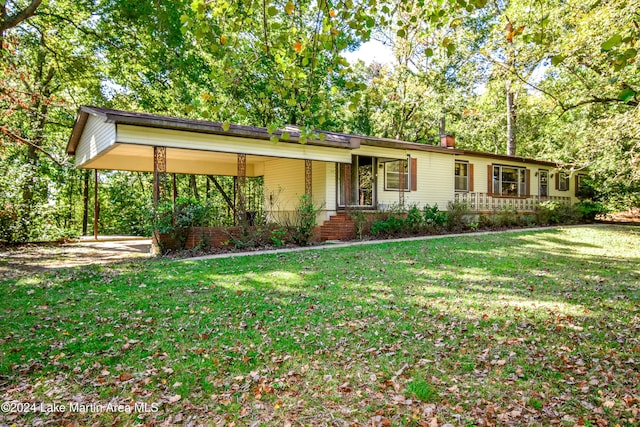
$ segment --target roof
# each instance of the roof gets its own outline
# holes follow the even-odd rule
[[[290,125],[273,133],[269,133],[266,128],[231,124],[225,132],[222,123],[218,122],[171,117],[156,114],[142,113],[89,106],[82,106],[79,110],[66,150],[68,154],[74,155],[89,115],[97,116],[109,123],[151,127],[245,138],[268,140],[274,135],[281,136],[283,132],[288,132],[290,137],[285,143],[298,143],[301,135],[299,128]],[[496,154],[416,143],[393,139],[316,130],[315,133],[324,134],[324,140],[316,139],[308,139],[306,144],[321,146],[349,149],[358,148],[362,145],[409,150],[423,151],[490,158],[505,161],[512,161],[542,165],[552,167],[558,167],[557,163],[536,159]]]
[[[89,115],[97,116],[109,123],[168,129],[246,138],[268,140],[274,135],[281,136],[284,131],[280,130],[270,134],[266,128],[231,124],[228,130],[224,130],[222,123],[218,122],[171,117],[154,114],[117,110],[90,106],[81,106],[78,112],[72,133],[68,143],[66,151],[70,156],[74,154],[87,121]],[[325,135],[325,140],[308,139],[307,144],[312,145],[351,149],[359,146],[358,142],[353,139],[351,135],[317,130],[314,132]],[[289,127],[286,131],[291,135],[287,141],[281,140],[282,142],[293,143],[299,143],[301,132],[296,128]]]

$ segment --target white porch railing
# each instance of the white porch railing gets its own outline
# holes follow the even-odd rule
[[[512,198],[501,196],[493,196],[487,193],[467,192],[463,193],[455,193],[455,202],[466,203],[473,212],[491,211],[507,209],[513,209],[517,211],[534,211],[538,204],[545,201],[556,201],[563,204],[571,204],[571,197],[557,196],[543,197],[534,195],[523,198]]]

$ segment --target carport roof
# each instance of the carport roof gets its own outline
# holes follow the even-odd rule
[[[281,136],[283,132],[288,132],[290,137],[287,141],[281,140],[283,142],[299,143],[301,133],[298,128],[289,126],[283,130],[278,130],[271,134],[265,128],[233,124],[225,131],[222,123],[218,122],[171,117],[154,114],[125,111],[89,106],[82,106],[79,110],[73,130],[66,149],[68,154],[74,155],[89,115],[94,115],[103,119],[106,123],[121,124],[176,130],[255,139],[268,140],[274,135]],[[307,144],[321,146],[350,149],[357,148],[361,140],[351,135],[317,130],[314,132],[325,136],[324,140],[308,140]]]

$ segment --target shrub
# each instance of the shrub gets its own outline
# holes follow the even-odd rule
[[[359,239],[362,239],[364,232],[365,227],[367,223],[367,219],[365,213],[360,210],[351,211],[349,215],[354,223],[356,231],[356,234]]]
[[[405,220],[403,225],[405,225],[408,231],[414,232],[419,232],[423,224],[423,215],[414,203],[409,209],[407,213],[407,216]]]
[[[272,245],[276,247],[280,247],[285,245],[286,241],[287,230],[283,227],[278,227],[280,228],[273,229],[271,230],[270,235],[270,240]]]
[[[17,209],[11,204],[7,203],[0,211],[0,240],[8,243],[12,243],[20,240],[21,229],[23,229],[21,222],[21,216]]]
[[[296,213],[293,240],[298,244],[304,246],[308,245],[312,236],[313,229],[317,224],[317,215],[321,208],[315,206],[312,199],[309,195],[305,194],[301,196],[298,207],[296,209]]]
[[[403,218],[391,215],[386,220],[376,221],[372,224],[371,229],[371,234],[375,236],[382,235],[393,235],[398,233],[404,231],[407,223]]]
[[[425,225],[431,227],[439,227],[445,224],[447,217],[446,213],[439,210],[437,203],[432,207],[427,203],[423,208],[423,216]]]
[[[608,209],[602,204],[603,203],[584,200],[576,203],[575,208],[580,214],[583,220],[589,221],[593,221],[597,215],[605,215],[608,213]]]
[[[497,225],[506,227],[513,226],[518,224],[518,218],[517,211],[513,207],[505,207],[497,213],[495,220]]]
[[[536,208],[535,217],[536,215],[536,223],[541,224],[569,224],[578,222],[581,218],[581,214],[572,205],[556,202],[558,201],[546,201],[539,204]]]
[[[449,202],[448,207],[446,214],[447,217],[446,222],[447,228],[452,231],[465,229],[464,228],[468,225],[471,213],[468,204],[461,202]]]
[[[496,222],[495,219],[495,214],[480,214],[478,217],[478,228],[490,228],[494,227]]]

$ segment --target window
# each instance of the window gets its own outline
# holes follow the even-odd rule
[[[493,167],[492,186],[493,194],[508,196],[524,196],[528,194],[527,187],[527,178],[526,169],[524,168],[510,166],[494,165]]]
[[[455,191],[469,191],[469,165],[467,162],[455,161]]]
[[[388,161],[384,163],[385,190],[400,190],[401,173],[404,181],[404,190],[409,192],[410,186],[410,178],[408,166],[410,162],[408,158],[407,160],[398,160]],[[401,172],[401,163],[403,167]]]
[[[557,176],[556,185],[557,190],[562,191],[568,191],[569,189],[569,175],[564,172],[558,172]]]
[[[547,197],[549,196],[548,187],[548,171],[546,170],[539,170],[539,195],[542,197]]]

